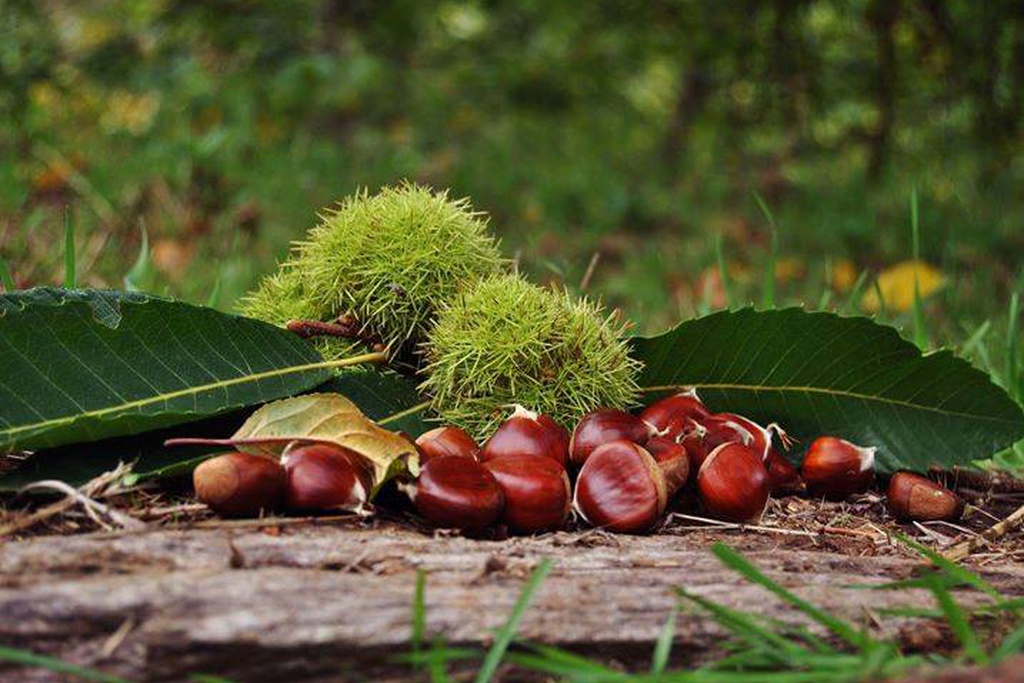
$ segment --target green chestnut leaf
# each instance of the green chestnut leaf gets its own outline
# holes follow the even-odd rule
[[[818,435],[835,435],[860,445],[878,447],[876,466],[882,471],[971,465],[1024,438],[1024,411],[989,376],[947,350],[922,355],[915,345],[901,338],[895,329],[867,319],[792,308],[782,310],[721,312],[684,323],[661,335],[633,339],[632,356],[645,364],[640,381],[646,403],[679,387],[695,386],[711,410],[737,412],[764,423],[776,422],[805,446]]]

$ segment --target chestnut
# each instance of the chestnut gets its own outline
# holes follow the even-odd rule
[[[568,464],[570,435],[566,430],[549,417],[516,405],[513,413],[506,421],[502,423],[480,450],[480,460],[486,462],[510,455],[530,454],[549,458],[566,468]]]
[[[421,465],[433,458],[446,455],[452,455],[476,459],[480,450],[475,440],[466,431],[454,426],[443,426],[428,431],[414,441],[419,451]]]
[[[925,477],[909,472],[897,472],[891,478],[889,483],[887,501],[890,512],[897,519],[903,521],[955,521],[963,515],[964,501],[949,489]]]
[[[698,396],[695,389],[690,389],[660,399],[647,406],[641,413],[640,418],[659,434],[677,440],[694,427],[694,422],[700,422],[711,414]]]
[[[718,414],[706,416],[700,423],[693,422],[695,426],[693,430],[683,435],[679,440],[686,448],[694,467],[699,469],[710,452],[723,444],[736,443],[751,446],[754,440],[753,435],[739,423],[727,417]]]
[[[726,443],[718,447],[710,453],[698,471],[697,480],[698,495],[707,512],[717,518],[737,522],[755,522],[760,519],[768,500],[771,486],[767,470],[758,454],[748,446],[738,443]]]
[[[772,494],[797,492],[803,487],[803,483],[799,471],[787,460],[785,456],[772,446],[765,464],[771,484],[771,490]]]
[[[840,438],[824,435],[813,442],[805,456],[801,469],[801,475],[805,482],[810,495],[837,501],[841,501],[853,494],[866,490],[873,480],[873,468],[876,449],[860,447]]]
[[[529,534],[558,529],[564,525],[569,515],[571,502],[571,487],[565,468],[551,458],[521,452],[486,461],[485,467],[492,473],[504,495],[505,506],[500,520],[515,533]]]
[[[617,440],[625,440],[640,444],[644,444],[653,433],[653,429],[636,415],[617,409],[600,409],[585,415],[577,425],[572,435],[569,447],[570,461],[577,467],[582,466],[587,458],[598,446]]]
[[[777,434],[784,445],[788,447],[791,441],[786,434],[778,425],[773,423],[765,427],[747,417],[733,413],[718,413],[711,417],[725,424],[731,425],[736,431],[749,435],[749,445],[761,456],[763,461],[768,460],[772,447],[773,434]]]
[[[691,466],[689,453],[685,445],[667,437],[655,436],[647,440],[644,447],[661,467],[662,472],[665,476],[670,498],[673,494],[685,485],[690,471]]]
[[[198,499],[219,515],[226,517],[255,517],[262,511],[271,511],[279,505],[285,490],[286,476],[284,470],[278,462],[271,458],[239,452],[231,452],[205,460],[196,467],[193,473],[194,488]]]
[[[672,479],[674,486],[685,479],[685,469],[689,466],[686,456],[669,458],[659,464],[645,448],[626,440],[619,440],[602,445],[593,451],[579,472],[574,493],[574,507],[585,520],[594,526],[620,533],[642,533],[651,529],[660,519],[674,490],[670,490],[668,479]],[[680,467],[684,472],[681,478],[675,473]],[[668,478],[662,467],[672,472]]]
[[[494,475],[482,465],[461,455],[441,455],[431,458],[424,464],[411,496],[420,514],[436,527],[461,529],[471,532],[479,532],[496,522],[504,506],[504,495]]]
[[[324,444],[314,444],[291,448],[281,457],[287,476],[287,485],[285,493],[285,503],[290,510],[298,512],[320,512],[334,510],[360,511],[368,499],[372,484],[371,477],[366,461],[358,453],[339,446]]]

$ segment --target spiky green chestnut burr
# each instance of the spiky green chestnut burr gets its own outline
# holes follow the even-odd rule
[[[439,305],[455,296],[457,291],[481,278],[501,272],[504,261],[481,213],[474,212],[467,199],[451,200],[446,192],[438,192],[407,182],[395,187],[386,187],[372,196],[365,190],[343,200],[337,207],[325,210],[305,241],[296,243],[288,260],[243,300],[242,312],[280,325],[292,319],[332,320],[350,314],[362,325],[365,336],[380,340],[395,355],[413,348],[423,340]]]
[[[624,328],[613,316],[605,316],[599,304],[531,284],[516,275],[502,275],[488,278],[459,294],[441,310],[425,344],[426,378],[420,388],[432,397],[433,406],[444,422],[462,427],[479,439],[486,439],[507,415],[513,403],[546,414],[570,429],[585,413],[599,407],[629,407],[638,395],[639,362],[631,358],[622,335]]]

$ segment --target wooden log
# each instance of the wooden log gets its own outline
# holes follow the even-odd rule
[[[236,681],[419,680],[423,677],[393,658],[409,651],[416,571],[426,571],[427,635],[443,635],[449,644],[485,648],[508,615],[530,572],[546,556],[556,563],[522,622],[520,638],[560,646],[627,667],[645,667],[655,641],[676,600],[677,585],[721,603],[792,623],[807,624],[803,616],[725,568],[707,550],[710,533],[640,537],[561,533],[535,538],[488,541],[433,537],[393,526],[340,523],[261,528],[190,529],[37,538],[0,546],[0,642],[141,681],[177,681],[193,673],[217,674]],[[926,592],[851,591],[843,586],[909,578],[921,564],[911,557],[860,557],[800,548],[791,536],[781,539],[747,533],[724,537],[775,579],[814,604],[895,637],[905,621],[879,616],[878,609],[895,605],[933,606]],[[685,611],[679,614],[672,666],[693,666],[722,653],[723,631],[700,611]],[[1024,568],[1009,566],[983,572],[985,577],[1008,594],[1024,593]],[[64,680],[46,672],[0,664],[0,682]],[[963,594],[970,605],[978,596]]]

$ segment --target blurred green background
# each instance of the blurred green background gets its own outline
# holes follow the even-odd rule
[[[542,280],[559,280],[577,288],[598,253],[586,290],[631,315],[641,330],[654,330],[730,301],[763,303],[764,273],[772,260],[773,229],[758,199],[775,215],[777,246],[775,301],[877,313],[901,326],[910,323],[914,268],[890,268],[912,257],[909,199],[916,189],[920,208],[920,278],[930,345],[957,345],[976,361],[1022,355],[1014,337],[1007,337],[1009,296],[1024,289],[1024,156],[1024,2],[922,0],[707,2],[388,1],[0,0],[0,253],[18,286],[61,282],[64,208],[74,217],[81,284],[119,287],[148,233],[151,260],[134,271],[138,286],[226,309],[314,223],[318,209],[362,186],[372,189],[407,178],[472,197],[523,269]]]

